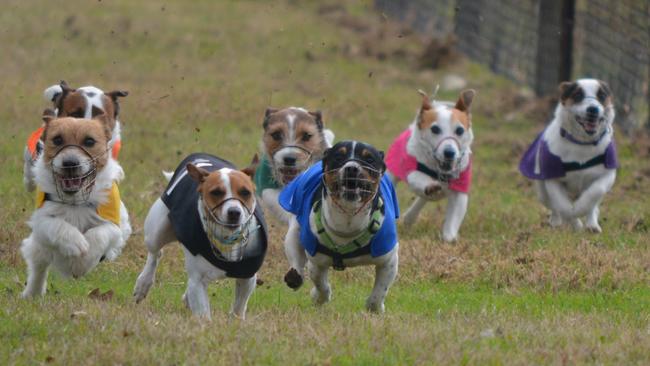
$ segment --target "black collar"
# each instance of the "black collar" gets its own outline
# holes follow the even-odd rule
[[[419,162],[417,162],[417,166],[416,170],[421,172],[427,175],[437,181],[443,182],[447,182],[455,178],[452,174],[446,174],[440,173],[427,167],[427,166]]]

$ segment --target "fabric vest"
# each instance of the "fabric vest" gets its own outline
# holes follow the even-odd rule
[[[267,250],[267,229],[261,205],[257,205],[254,214],[260,227],[256,234],[260,241],[259,245],[255,248],[249,243],[244,252],[242,259],[236,262],[225,261],[217,257],[202,225],[198,209],[199,192],[197,191],[198,183],[191,178],[187,172],[186,165],[191,163],[210,172],[225,168],[237,169],[232,163],[209,154],[203,153],[194,153],[185,158],[176,169],[172,178],[161,197],[162,200],[169,210],[169,218],[178,241],[193,255],[200,255],[216,267],[225,271],[228,277],[237,278],[250,278],[258,271],[262,264]]]
[[[97,207],[97,214],[103,219],[120,226],[120,208],[121,200],[118,186],[116,182],[113,182],[111,188],[109,189],[108,200]],[[40,209],[46,200],[49,200],[49,195],[37,187],[35,198],[35,207]]]
[[[261,197],[263,190],[268,189],[277,189],[281,188],[280,184],[277,182],[273,176],[271,167],[268,156],[264,155],[259,163],[254,176],[254,181],[256,188],[257,195]]]

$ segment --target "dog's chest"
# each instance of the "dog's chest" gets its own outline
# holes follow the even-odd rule
[[[573,195],[577,195],[585,190],[601,177],[609,172],[603,165],[600,165],[577,171],[568,172],[565,177],[559,179],[564,184],[567,190]]]
[[[47,214],[53,217],[62,219],[71,225],[77,228],[82,232],[86,232],[88,230],[101,224],[104,220],[100,218],[95,207],[83,205],[83,206],[66,205],[54,202],[46,202],[40,210],[46,210]]]

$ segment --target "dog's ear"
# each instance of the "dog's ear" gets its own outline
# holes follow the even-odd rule
[[[317,111],[310,111],[308,112],[314,119],[316,123],[319,130],[322,130],[324,125],[323,123],[322,116],[322,112],[319,110],[315,110]]]
[[[200,168],[189,162],[186,166],[187,171],[191,178],[200,184],[201,183],[205,181],[205,179],[210,173],[204,169]]]
[[[257,168],[259,163],[259,159],[257,154],[255,154],[250,164],[245,168],[241,170],[242,172],[252,178],[254,177]]]
[[[418,88],[418,92],[421,96],[422,97],[422,101],[421,110],[427,110],[432,109],[431,101],[430,101],[429,97],[423,90],[419,89]]]
[[[598,81],[602,90],[605,92],[606,96],[607,97],[611,98],[613,97],[611,89],[608,84],[605,81],[599,80]]]
[[[268,126],[268,122],[270,115],[280,110],[276,108],[267,107],[264,118],[263,123],[263,127],[265,130]]]
[[[63,102],[67,95],[75,91],[75,89],[73,89],[69,86],[65,80],[61,80],[59,85],[61,89],[61,92],[54,97],[56,99],[53,101],[58,111],[58,115],[61,116],[63,113]]]
[[[471,89],[467,89],[460,92],[459,98],[455,106],[455,108],[461,111],[465,112],[469,112],[472,102],[476,93],[475,90]]]
[[[109,141],[110,141],[112,137],[111,119],[109,118],[107,114],[102,111],[102,113],[96,116],[91,117],[100,122],[104,128],[104,132],[108,142]]]
[[[49,102],[55,103],[58,96],[62,93],[62,89],[60,85],[56,84],[51,86],[44,90],[43,95],[45,99]]]
[[[560,98],[561,102],[565,102],[575,91],[578,87],[578,83],[574,82],[572,82],[564,81],[559,84],[559,88]]]
[[[42,114],[43,119],[45,119],[45,117],[49,117],[53,118],[56,116],[54,110],[50,108],[45,108]]]
[[[378,152],[381,159],[382,164],[381,169],[381,171],[382,175],[386,170],[385,157],[385,155],[383,151],[380,151]]]
[[[41,142],[42,141],[46,141],[46,136],[49,125],[56,117],[51,109],[47,108],[43,111],[42,119],[44,123],[44,127],[43,132],[40,137]]]
[[[104,94],[108,96],[115,102],[116,100],[117,102],[117,98],[121,97],[125,97],[129,95],[129,92],[124,90],[113,90],[115,91],[111,91]]]

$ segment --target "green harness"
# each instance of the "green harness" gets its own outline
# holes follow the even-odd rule
[[[255,172],[254,181],[256,188],[256,192],[261,198],[262,192],[266,189],[278,189],[282,187],[275,179],[273,175],[271,165],[267,156],[265,154],[261,160]]]
[[[314,215],[314,220],[317,231],[316,235],[320,244],[334,252],[340,254],[347,254],[355,251],[369,244],[372,238],[380,229],[383,221],[383,201],[379,196],[377,202],[373,210],[370,222],[367,228],[357,237],[345,244],[340,245],[335,243],[325,229],[322,216],[322,207],[321,200],[318,200],[314,205],[313,211]]]

